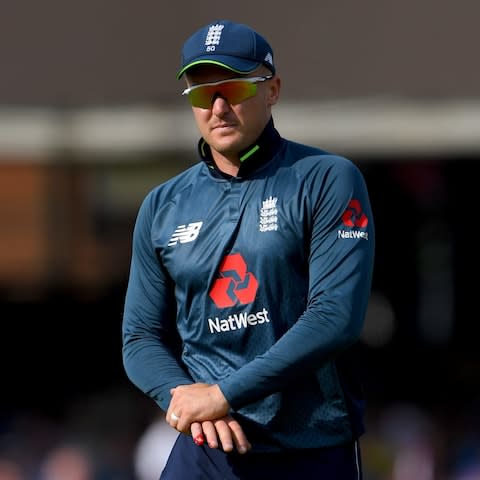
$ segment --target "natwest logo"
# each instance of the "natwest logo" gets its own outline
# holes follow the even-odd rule
[[[356,227],[363,228],[367,227],[368,223],[368,217],[363,213],[360,202],[356,199],[352,199],[344,213],[342,215],[342,220],[345,226],[350,227]]]
[[[219,269],[219,276],[215,281],[209,293],[209,295],[218,308],[224,308],[232,306],[238,303],[243,304],[251,303],[255,298],[258,287],[258,281],[252,273],[247,271],[247,266],[241,254],[235,253],[224,257]]]

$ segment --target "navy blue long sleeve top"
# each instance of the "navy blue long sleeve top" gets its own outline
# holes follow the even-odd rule
[[[166,410],[170,400],[170,389],[181,384],[201,382],[218,384],[256,450],[318,448],[346,443],[362,434],[364,409],[361,387],[349,368],[350,353],[361,333],[370,292],[374,255],[374,223],[366,185],[360,170],[349,159],[282,138],[271,120],[257,142],[246,151],[238,175],[234,177],[223,174],[215,167],[207,143],[199,141],[200,162],[150,191],[140,207],[134,230],[130,275],[125,301],[123,325],[123,356],[126,372],[131,381]]]

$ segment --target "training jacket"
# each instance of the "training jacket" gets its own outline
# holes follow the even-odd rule
[[[348,159],[282,138],[271,120],[257,142],[244,152],[238,176],[223,175],[215,166],[208,145],[201,139],[199,143],[200,162],[150,191],[139,210],[134,230],[130,274],[125,301],[123,327],[123,358],[127,375],[136,386],[152,397],[165,412],[170,402],[170,389],[179,385],[200,382],[218,384],[256,451],[326,447],[345,443],[363,434],[364,405],[361,388],[351,370],[352,358],[351,347],[359,340],[370,292],[374,253],[374,225],[366,186],[360,170]]]

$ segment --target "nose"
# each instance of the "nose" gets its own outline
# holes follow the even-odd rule
[[[230,109],[230,105],[226,99],[218,94],[217,94],[213,97],[212,102],[212,113],[216,115],[217,116],[221,116],[228,112]]]

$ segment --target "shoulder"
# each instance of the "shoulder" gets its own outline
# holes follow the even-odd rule
[[[362,175],[357,165],[350,159],[341,155],[320,149],[321,148],[286,140],[285,158],[290,164],[293,169],[297,171],[300,176],[309,176],[313,175],[315,178],[320,177],[333,181],[338,178],[347,178],[351,176]]]
[[[148,205],[154,208],[172,201],[184,192],[191,189],[193,184],[202,176],[203,169],[206,168],[202,162],[192,166],[162,183],[152,188],[146,195],[142,203],[142,208],[144,208]]]

